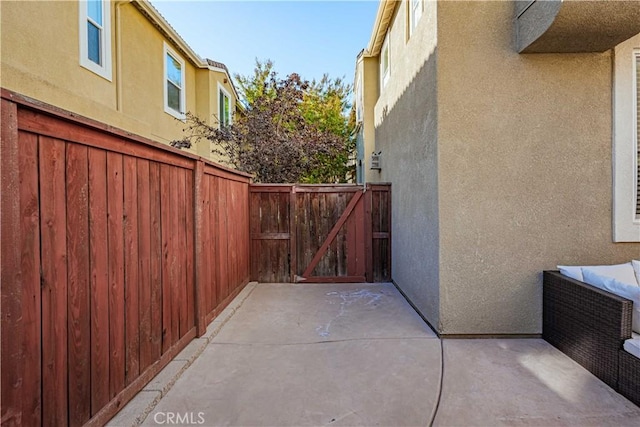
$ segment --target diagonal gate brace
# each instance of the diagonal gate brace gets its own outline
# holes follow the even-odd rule
[[[359,191],[355,193],[345,210],[337,222],[331,230],[327,237],[302,275],[305,279],[309,277],[324,255],[332,242],[336,237],[339,231],[350,215],[361,198],[363,193]]]

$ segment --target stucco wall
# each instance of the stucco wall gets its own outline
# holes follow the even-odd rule
[[[514,45],[512,2],[479,2],[439,2],[438,7],[438,128],[440,236],[440,332],[444,334],[535,334],[541,332],[541,271],[562,264],[598,264],[623,262],[640,256],[640,243],[612,244],[612,109],[611,102],[612,60],[610,52],[599,54],[517,54]],[[394,193],[399,190],[394,181]]]
[[[164,111],[164,94],[163,43],[166,39],[132,3],[111,4],[111,53],[113,69],[111,82],[79,65],[79,22],[77,2],[62,1],[30,2],[0,2],[1,18],[2,67],[0,84],[4,87],[36,99],[157,141],[167,143],[182,136],[184,124]],[[182,54],[185,64],[186,109],[213,123],[213,114],[217,114],[217,85],[210,82],[223,82],[226,74],[197,67]],[[207,157],[210,150],[195,146],[191,151]],[[233,95],[230,82],[223,85]],[[208,84],[196,85],[196,78]],[[232,95],[232,111],[236,106]]]
[[[79,66],[79,38],[78,7],[75,3],[50,1],[44,2],[34,2],[2,1],[0,5],[1,10],[2,76],[2,86],[40,100],[71,110],[80,110],[91,113],[91,107],[97,111],[93,114],[103,114],[116,108],[116,91],[113,83]]]
[[[122,88],[122,114],[129,118],[137,119],[149,126],[149,133],[153,139],[168,142],[181,136],[183,124],[164,111],[164,87],[165,83],[164,70],[164,38],[142,14],[131,4],[121,5],[120,29],[121,39],[121,63],[118,67]],[[187,58],[179,52],[173,46],[169,45],[185,62],[185,81],[186,111],[196,111],[196,92],[195,67],[189,63]]]
[[[364,106],[363,112],[364,116],[364,127],[363,131],[364,137],[364,173],[366,182],[377,181],[380,173],[376,170],[371,170],[371,155],[375,148],[375,134],[374,111],[375,105],[378,98],[378,83],[379,79],[378,72],[379,66],[377,58],[373,57],[363,57],[364,87],[364,92],[363,96]]]
[[[388,83],[381,91],[375,109],[376,129],[375,133],[376,150],[382,150],[382,170],[379,176],[379,181],[392,183],[392,249],[393,253],[392,272],[394,280],[416,307],[435,328],[439,325],[439,267],[437,129],[436,67],[437,63],[436,40],[436,11],[434,2],[425,2],[426,9],[418,25],[418,29],[410,39],[406,40],[406,2],[400,5],[394,18],[390,33],[390,61],[391,73]]]

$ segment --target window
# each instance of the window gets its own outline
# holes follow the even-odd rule
[[[381,69],[380,73],[382,85],[382,87],[386,86],[389,79],[390,71],[390,58],[388,42],[388,33],[383,44],[381,52],[380,65]]]
[[[221,128],[231,125],[231,107],[230,96],[222,86],[218,84],[219,102],[219,111],[218,115]]]
[[[364,69],[363,62],[358,62],[357,67],[357,74],[355,86],[355,96],[356,118],[356,123],[359,123],[363,121],[364,93],[363,82],[363,77]]]
[[[409,0],[408,3],[409,10],[408,33],[408,38],[413,34],[414,30],[422,15],[423,9],[423,0]]]
[[[614,242],[640,242],[640,112],[640,34],[627,41],[622,43],[615,48],[614,102],[614,149],[613,153],[614,191],[613,209],[614,237]]]
[[[112,77],[111,52],[111,45],[110,2],[106,0],[81,0],[79,3],[79,31],[80,53],[80,65],[108,80],[111,81]]]
[[[185,120],[185,61],[178,55],[165,43],[164,46],[164,90],[165,112],[181,120]]]

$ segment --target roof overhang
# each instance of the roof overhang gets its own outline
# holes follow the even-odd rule
[[[379,55],[381,48],[390,25],[395,11],[399,4],[401,3],[400,0],[381,0],[379,5],[370,40],[364,56],[375,56]]]
[[[558,53],[603,52],[632,37],[640,32],[640,0],[602,0],[596,1],[574,0],[529,0],[527,1],[516,1],[515,11],[516,15],[517,50],[521,53]]]

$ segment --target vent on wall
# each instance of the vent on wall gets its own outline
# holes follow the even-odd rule
[[[381,151],[377,152],[373,152],[371,156],[371,164],[370,169],[375,170],[381,170]]]

